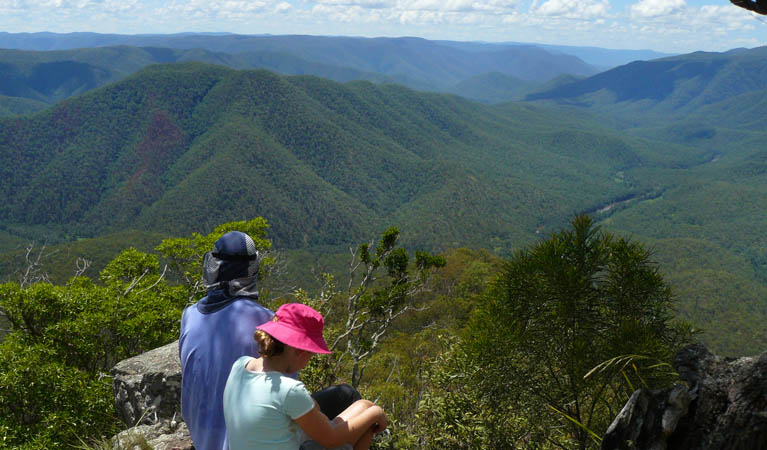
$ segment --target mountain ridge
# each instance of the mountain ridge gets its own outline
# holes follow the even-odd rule
[[[698,108],[734,97],[751,91],[767,89],[767,46],[752,49],[719,53],[699,52],[647,61],[633,62],[572,83],[561,85],[547,91],[530,94],[525,98],[530,101],[543,100],[600,108],[618,106],[610,111],[620,113],[623,108],[629,113],[640,111],[655,111],[667,113],[689,113]]]

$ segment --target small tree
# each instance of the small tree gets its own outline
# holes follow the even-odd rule
[[[601,434],[627,398],[632,385],[660,386],[669,381],[669,370],[657,370],[656,361],[669,361],[677,348],[690,340],[690,328],[684,324],[672,324],[673,301],[670,289],[650,260],[650,253],[640,244],[600,231],[588,216],[578,216],[572,222],[572,229],[561,232],[527,250],[517,252],[508,263],[471,321],[467,338],[476,364],[483,369],[484,377],[479,380],[483,394],[513,405],[527,416],[526,423],[535,440],[563,448],[589,448]],[[633,370],[625,371],[623,366],[602,366],[605,370],[591,371],[602,363],[620,355],[635,355]]]
[[[301,377],[308,378],[311,372],[317,388],[333,384],[342,368],[348,365],[351,371],[350,382],[355,388],[359,386],[370,357],[379,347],[394,321],[407,312],[418,307],[418,294],[427,289],[427,281],[434,268],[445,266],[444,258],[421,251],[415,251],[415,260],[412,266],[408,252],[397,244],[400,234],[397,228],[389,228],[383,234],[373,253],[373,243],[362,243],[352,254],[348,275],[349,279],[345,290],[339,292],[334,277],[325,274],[326,284],[316,299],[309,299],[304,293],[300,293],[299,298],[319,310],[326,318],[326,335],[332,355],[315,359],[315,365]]]

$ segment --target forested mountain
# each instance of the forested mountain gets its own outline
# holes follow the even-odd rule
[[[288,54],[271,52],[249,52],[236,55],[199,49],[183,50],[165,48],[116,46],[45,52],[14,50],[0,50],[0,115],[24,114],[40,110],[58,101],[123,78],[150,64],[192,61],[212,63],[240,69],[253,68],[264,68],[287,74],[311,74],[338,81],[367,80],[378,82],[392,82],[405,81],[373,73],[367,73],[354,69],[310,62]]]
[[[11,97],[0,95],[0,117],[4,116],[21,115],[39,111],[49,106],[48,104],[41,101],[19,97]]]
[[[767,111],[767,47],[717,53],[702,52],[650,61],[631,63],[585,79],[563,84],[526,98],[542,103],[562,105],[569,114],[597,115],[630,135],[707,150],[713,155],[710,163],[664,173],[648,171],[666,180],[662,194],[653,199],[630,201],[609,212],[605,224],[648,239],[659,239],[658,254],[670,267],[668,272],[680,294],[689,300],[682,312],[706,329],[753,329],[753,325],[744,325],[743,320],[751,320],[750,313],[730,315],[735,309],[757,311],[760,318],[767,310],[767,242],[764,237],[764,211],[767,206],[767,169],[764,150],[767,134],[762,118]],[[753,336],[753,332],[722,333],[731,350],[744,345],[744,335]],[[758,331],[759,340],[765,333]]]
[[[254,38],[274,39],[278,36],[260,35],[238,36],[227,33],[183,33],[172,35],[119,35],[82,32],[76,33],[52,33],[48,32],[30,33],[14,33],[0,32],[0,48],[44,51],[124,45],[135,46],[155,46],[175,48],[202,48],[213,50],[206,45],[218,45],[214,50],[227,51],[226,47],[220,47],[220,40],[222,36],[230,41]],[[535,46],[551,52],[574,56],[592,66],[610,68],[638,60],[655,59],[671,55],[649,50],[633,50],[523,43],[519,42],[504,42],[500,43],[453,41],[438,40],[434,42],[440,45],[454,47],[473,52],[494,52],[505,47],[516,46]],[[300,36],[301,39],[313,38],[309,36]],[[332,39],[359,39],[336,37]],[[186,42],[194,42],[191,46]],[[241,46],[242,42],[234,45]],[[252,41],[245,44],[252,45]],[[320,41],[326,40],[320,37]]]
[[[445,89],[445,91],[471,99],[487,103],[495,103],[509,101],[520,100],[530,93],[540,89],[540,84],[524,80],[497,72],[493,72],[471,77]]]
[[[2,63],[0,75],[2,82],[0,86],[0,94],[8,97],[23,98],[48,103],[53,103],[73,95],[79,94],[114,80],[109,70],[105,70],[88,64],[70,60],[43,62],[26,67],[21,67],[17,64]]]
[[[380,86],[362,82],[342,85],[312,77],[283,77],[264,71],[236,71],[198,64],[152,66],[124,81],[94,91],[33,116],[2,121],[0,140],[3,179],[0,191],[8,200],[0,211],[0,220],[7,224],[69,224],[79,237],[132,227],[159,230],[190,230],[223,220],[260,215],[271,218],[273,238],[282,246],[337,243],[359,238],[389,221],[418,231],[413,241],[436,246],[465,242],[498,247],[520,239],[529,240],[540,227],[566,220],[571,211],[594,208],[631,192],[651,190],[651,185],[630,175],[632,167],[667,167],[708,158],[707,153],[681,147],[672,154],[656,152],[648,141],[622,138],[589,122],[576,119],[564,121],[543,110],[526,106],[482,107],[456,97],[418,93],[392,85]]]
[[[21,34],[6,34],[0,34],[0,48],[11,48],[27,50],[55,50],[122,45],[182,49],[198,49],[233,54],[253,52],[272,52],[291,55],[308,61],[386,75],[404,77],[437,86],[455,83],[472,76],[489,72],[501,72],[528,80],[547,80],[563,73],[578,75],[590,75],[597,71],[576,57],[559,52],[555,54],[531,45],[503,45],[469,51],[420,38],[367,38],[287,35],[283,36],[186,34],[168,35],[102,35],[90,33],[55,34],[51,33]]]
[[[738,49],[722,53],[697,52],[690,54],[647,61],[638,61],[606,71],[591,77],[545,91],[529,95],[527,100],[548,100],[575,105],[608,108],[613,112],[629,111],[633,113],[639,110],[666,114],[693,113],[699,108],[749,92],[767,89],[767,46],[753,49]]]

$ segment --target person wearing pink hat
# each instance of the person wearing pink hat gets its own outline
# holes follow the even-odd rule
[[[322,335],[324,320],[320,313],[303,304],[291,303],[280,306],[272,320],[256,327],[255,338],[259,346],[261,358],[243,356],[233,364],[224,392],[224,413],[230,450],[297,450],[301,448],[353,448],[357,450],[368,449],[374,435],[384,430],[388,422],[383,409],[367,400],[357,400],[331,421],[320,409],[303,384],[290,376],[305,367],[315,353],[330,353]]]

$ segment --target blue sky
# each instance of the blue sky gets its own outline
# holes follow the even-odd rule
[[[729,0],[0,0],[0,32],[31,32],[42,31],[65,32],[84,31],[127,34],[193,32],[228,32],[244,34],[301,34],[367,36],[416,36],[431,39],[472,40],[498,42],[509,41],[635,49],[650,49],[667,52],[720,51],[738,47],[753,47],[767,44],[767,18],[755,15],[730,4]]]

